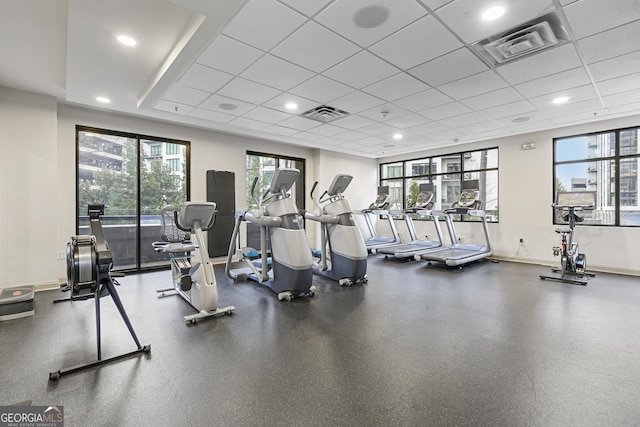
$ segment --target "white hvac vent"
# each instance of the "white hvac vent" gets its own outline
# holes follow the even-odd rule
[[[474,49],[493,66],[495,66],[539,52],[545,49],[567,43],[570,39],[555,12],[537,18],[518,27],[473,44]]]
[[[327,123],[346,116],[350,114],[346,112],[327,105],[322,105],[312,109],[300,114],[300,116],[325,123]]]

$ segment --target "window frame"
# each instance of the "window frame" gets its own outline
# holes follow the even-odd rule
[[[184,175],[185,184],[185,201],[191,201],[191,166],[190,157],[191,145],[190,141],[141,134],[82,125],[77,124],[75,128],[75,233],[80,234],[81,220],[80,215],[85,216],[79,211],[80,189],[80,133],[85,132],[126,138],[135,140],[136,178],[136,206],[135,210],[136,246],[135,266],[120,268],[114,264],[114,271],[129,272],[136,272],[165,269],[169,266],[168,262],[162,265],[156,264],[145,266],[142,261],[142,226],[141,185],[141,168],[145,159],[140,156],[141,146],[143,142],[174,144],[184,147],[184,170],[179,171]],[[150,154],[152,158],[163,157],[162,145],[160,145],[160,155]]]
[[[401,209],[407,208],[407,189],[408,181],[413,180],[425,180],[432,183],[437,177],[441,177],[454,185],[458,181],[460,189],[465,179],[465,175],[472,173],[486,173],[495,171],[497,173],[496,182],[498,186],[496,193],[496,200],[495,219],[488,218],[486,222],[499,223],[499,147],[493,146],[484,148],[412,158],[381,163],[379,164],[378,183],[379,186],[386,185],[392,181],[401,181],[402,206]],[[495,150],[497,157],[495,166],[481,168],[465,169],[465,155],[480,152],[487,152]],[[413,175],[413,166],[410,171],[407,166],[414,162],[420,162],[428,165],[426,174]],[[447,163],[447,169],[439,172],[434,167],[433,159],[441,159],[446,158],[453,162]],[[384,166],[391,165],[396,168],[398,164],[402,164],[401,176],[390,176]],[[455,221],[471,221],[462,215],[455,215],[451,217]],[[449,166],[456,164],[455,170],[448,171]],[[483,208],[486,212],[486,200],[483,200],[485,204]],[[451,179],[458,175],[460,179]],[[414,218],[418,220],[425,220],[425,218]],[[442,194],[438,194],[437,197],[442,197]]]
[[[585,163],[612,162],[612,167],[615,172],[614,176],[609,176],[607,181],[610,183],[613,180],[614,203],[612,203],[614,212],[614,223],[586,223],[582,222],[575,225],[586,226],[615,227],[640,227],[640,224],[621,224],[622,213],[621,194],[622,163],[627,160],[632,159],[636,159],[636,179],[638,176],[638,170],[637,166],[640,165],[640,126],[627,127],[558,137],[554,137],[552,143],[552,167],[553,171],[552,188],[552,197],[554,202],[556,198],[558,177],[557,166]],[[573,139],[595,137],[612,133],[614,140],[614,147],[613,154],[590,157],[588,153],[586,157],[572,158],[569,160],[557,160],[558,154],[558,142]],[[621,148],[628,148],[628,144],[622,147],[620,135],[626,131],[636,132],[636,139],[635,144],[637,148],[635,153],[621,154]],[[566,223],[558,221],[553,208],[552,209],[552,220],[554,225],[561,225]],[[639,189],[636,183],[636,203],[638,203],[638,193]],[[598,189],[599,185],[596,179],[596,192],[605,190]],[[610,189],[608,195],[608,200],[612,199]],[[587,185],[591,185],[590,184],[587,177]],[[587,169],[587,173],[592,172]],[[637,210],[640,211],[640,205]]]

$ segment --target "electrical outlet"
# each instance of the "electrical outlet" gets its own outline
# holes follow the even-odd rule
[[[58,260],[62,260],[65,259],[65,253],[64,251],[61,251],[57,252],[57,258]]]
[[[520,238],[519,240],[519,244],[523,246],[527,246],[529,243],[529,241],[528,240],[524,238]]]

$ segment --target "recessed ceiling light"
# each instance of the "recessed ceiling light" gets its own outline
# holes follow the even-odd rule
[[[399,140],[403,138],[403,135],[401,133],[397,133],[393,135],[393,139],[395,140]]]
[[[502,16],[505,12],[505,8],[502,6],[493,6],[483,11],[481,15],[481,18],[486,21],[491,21],[497,19]]]
[[[296,110],[298,107],[297,103],[293,102],[289,102],[285,104],[285,108],[288,110]]]
[[[137,43],[137,41],[131,37],[126,35],[119,35],[118,34],[117,39],[121,44],[128,46],[135,46]]]
[[[389,17],[389,11],[386,7],[377,5],[366,6],[358,10],[353,17],[353,21],[358,28],[367,29],[375,28],[385,23]]]
[[[99,96],[95,98],[97,102],[104,103],[109,103],[112,101],[109,98],[101,96]]]
[[[552,102],[554,104],[561,104],[566,103],[569,99],[569,97],[565,96],[561,96],[553,99]]]

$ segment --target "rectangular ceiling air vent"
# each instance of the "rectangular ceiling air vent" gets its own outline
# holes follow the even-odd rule
[[[300,116],[325,123],[347,116],[349,113],[339,109],[326,105],[322,105],[304,112]]]
[[[517,27],[475,43],[471,46],[494,67],[510,61],[534,54],[543,50],[569,42],[568,35],[556,13],[552,12],[525,23]]]

